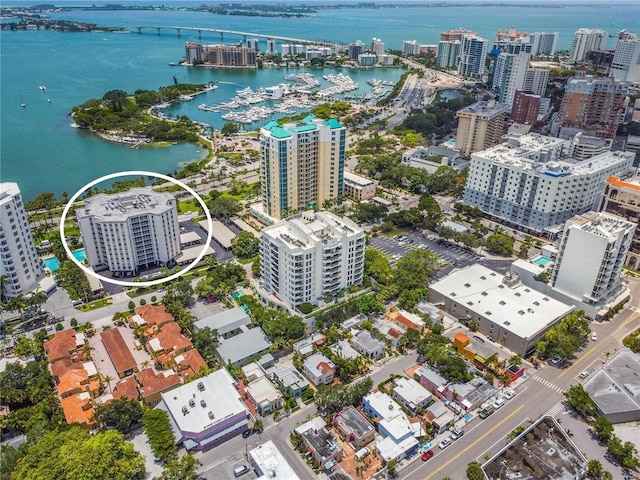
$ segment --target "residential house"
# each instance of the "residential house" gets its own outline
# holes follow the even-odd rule
[[[321,385],[328,385],[332,383],[336,372],[336,366],[326,357],[322,353],[317,353],[310,356],[304,361],[303,368],[304,373],[315,386]]]
[[[311,420],[295,428],[295,432],[302,436],[303,441],[308,450],[322,467],[326,470],[329,465],[333,465],[341,459],[343,454],[342,448],[336,439],[335,435],[326,429],[326,424],[321,417],[316,417]]]
[[[151,408],[155,407],[162,399],[162,394],[171,390],[177,387],[181,384],[180,376],[174,373],[164,372],[160,372],[156,373],[152,368],[148,368],[134,374],[139,384],[139,390],[141,399],[144,404]]]
[[[454,414],[444,404],[437,400],[426,409],[425,414],[430,423],[437,433],[441,433],[453,425],[455,418]]]
[[[278,391],[266,377],[262,377],[250,383],[246,390],[247,396],[255,406],[260,415],[265,416],[273,412],[282,408],[282,397]]]
[[[167,311],[165,305],[158,305],[147,304],[138,307],[134,309],[135,314],[128,319],[129,325],[133,328],[139,325],[140,326],[150,333],[157,332],[166,323],[174,321],[174,317]]]
[[[425,389],[422,385],[413,379],[409,379],[402,377],[395,379],[395,384],[392,395],[393,399],[395,400],[414,414],[419,410],[425,408],[432,400],[432,396],[430,392]]]
[[[186,336],[182,334],[180,326],[175,322],[168,322],[163,325],[158,333],[147,341],[146,347],[149,352],[155,359],[156,364],[163,369],[173,368],[176,364],[175,357],[193,348],[191,341]]]
[[[220,342],[217,348],[217,352],[221,362],[225,365],[231,364],[232,367],[239,368],[266,354],[269,350],[271,343],[268,339],[263,331],[260,327],[256,327],[226,339],[220,337]]]
[[[119,377],[122,378],[138,371],[137,363],[134,358],[131,352],[126,344],[118,327],[114,327],[100,333],[101,339]]]
[[[122,398],[130,400],[138,400],[140,394],[138,382],[134,376],[130,376],[117,382],[114,387],[112,394],[115,399],[118,399]]]
[[[94,425],[93,414],[93,408],[91,400],[91,396],[89,392],[82,392],[71,395],[60,400],[61,406],[67,423],[77,423],[85,428],[89,428]]]
[[[43,344],[44,350],[50,363],[53,364],[58,360],[65,359],[75,360],[83,357],[83,347],[88,342],[84,333],[78,333],[73,329],[68,329],[56,333],[52,339]]]
[[[313,346],[319,346],[324,345],[325,341],[325,336],[321,333],[317,332],[306,338],[296,343],[293,345],[293,349],[296,354],[300,356],[305,357],[313,353]]]
[[[285,393],[295,398],[299,397],[306,391],[309,386],[309,382],[304,378],[296,368],[292,366],[286,369],[275,368],[271,374],[271,378],[276,382],[283,391]]]
[[[194,347],[193,349],[185,351],[178,355],[174,359],[175,367],[178,371],[179,375],[185,379],[192,377],[200,373],[202,369],[208,368],[207,364],[198,351]]]
[[[241,369],[246,380],[250,383],[255,381],[266,376],[265,372],[260,365],[256,362],[252,362],[247,365],[243,366]]]
[[[335,344],[330,347],[331,351],[335,354],[342,358],[352,360],[360,356],[360,353],[351,346],[347,340],[340,340]]]
[[[385,319],[386,320],[395,324],[404,329],[414,329],[422,333],[426,323],[417,315],[411,313],[404,310],[400,310],[393,306],[386,314]]]
[[[57,390],[59,397],[64,398],[78,393],[85,392],[89,393],[91,398],[97,397],[101,392],[101,381],[97,370],[93,362],[74,363],[64,372],[56,377]],[[63,362],[56,362],[59,364]]]
[[[374,360],[380,358],[385,353],[386,343],[376,338],[367,330],[361,330],[359,333],[352,337],[350,341],[351,345],[365,357]]]
[[[336,413],[333,418],[333,423],[336,429],[343,435],[356,451],[357,451],[373,441],[375,438],[375,429],[371,423],[353,406],[348,406],[340,412]]]
[[[415,374],[418,378],[419,383],[432,393],[440,393],[444,391],[449,382],[447,380],[434,370],[427,366],[424,366],[416,370]]]

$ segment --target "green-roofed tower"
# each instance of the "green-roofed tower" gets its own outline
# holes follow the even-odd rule
[[[344,174],[346,129],[337,119],[326,120],[316,119],[313,115],[309,115],[299,122],[280,125],[273,121],[268,122],[260,131],[261,147],[261,175],[264,210],[271,217],[279,219],[313,205],[323,206],[324,201],[342,196],[344,188]]]

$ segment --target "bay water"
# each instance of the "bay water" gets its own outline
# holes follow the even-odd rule
[[[295,69],[212,69],[168,66],[183,58],[185,40],[208,44],[220,42],[220,35],[182,31],[181,37],[172,31],[143,30],[143,34],[79,33],[63,33],[52,31],[0,31],[0,181],[17,181],[27,201],[42,191],[71,194],[88,182],[100,176],[124,170],[146,170],[164,173],[172,171],[185,162],[198,160],[205,154],[199,146],[183,144],[162,148],[141,148],[135,151],[124,145],[108,142],[88,132],[71,128],[70,109],[90,98],[100,98],[107,90],[118,89],[133,92],[138,89],[155,89],[174,82],[193,83],[218,82],[218,89],[196,97],[194,101],[173,106],[168,111],[189,116],[219,129],[224,123],[219,113],[199,111],[196,105],[217,103],[231,99],[237,90],[250,86],[255,89],[285,82],[284,75],[304,71]],[[388,48],[400,49],[403,40],[416,40],[422,44],[437,44],[441,31],[460,27],[473,30],[492,41],[497,30],[514,26],[520,31],[560,31],[559,49],[569,49],[574,31],[581,27],[602,28],[613,34],[624,28],[640,33],[640,8],[637,3],[613,3],[571,4],[562,8],[553,8],[551,3],[541,2],[535,7],[519,5],[514,6],[484,5],[401,8],[320,10],[310,18],[273,18],[229,16],[183,11],[76,11],[55,13],[50,17],[105,25],[127,27],[157,25],[195,26],[314,39],[324,39],[346,43],[357,40],[369,43],[372,37],[381,38]],[[365,81],[375,78],[396,81],[403,71],[399,69],[342,69],[361,85],[360,94],[371,90]],[[310,69],[311,73],[325,86],[322,76],[335,70]],[[225,36],[224,43],[239,41],[242,37]],[[247,128],[256,129],[260,124],[252,124]]]

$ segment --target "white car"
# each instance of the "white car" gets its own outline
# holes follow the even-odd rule
[[[591,334],[591,340],[593,341],[597,341],[597,334],[594,330]]]
[[[493,404],[494,409],[497,410],[504,406],[505,402],[503,399],[498,399],[494,401],[493,400],[492,406]]]
[[[580,379],[583,379],[589,376],[589,372],[587,371],[583,371],[578,375]]]
[[[439,443],[439,447],[441,450],[446,448],[451,445],[452,441],[451,438],[446,438]]]
[[[504,391],[504,398],[508,400],[512,399],[516,395],[515,391],[514,391],[510,389]]]

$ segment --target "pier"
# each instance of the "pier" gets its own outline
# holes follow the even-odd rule
[[[198,36],[201,37],[203,32],[220,34],[220,41],[224,40],[224,34],[242,36],[246,43],[247,38],[261,38],[269,40],[278,40],[290,43],[307,45],[330,46],[334,44],[326,41],[318,41],[306,39],[282,36],[239,31],[222,29],[199,27],[171,26],[134,26],[125,28],[131,31],[136,31],[141,34],[143,30],[155,30],[159,36],[162,30],[175,30],[180,37],[182,30],[198,32]]]

